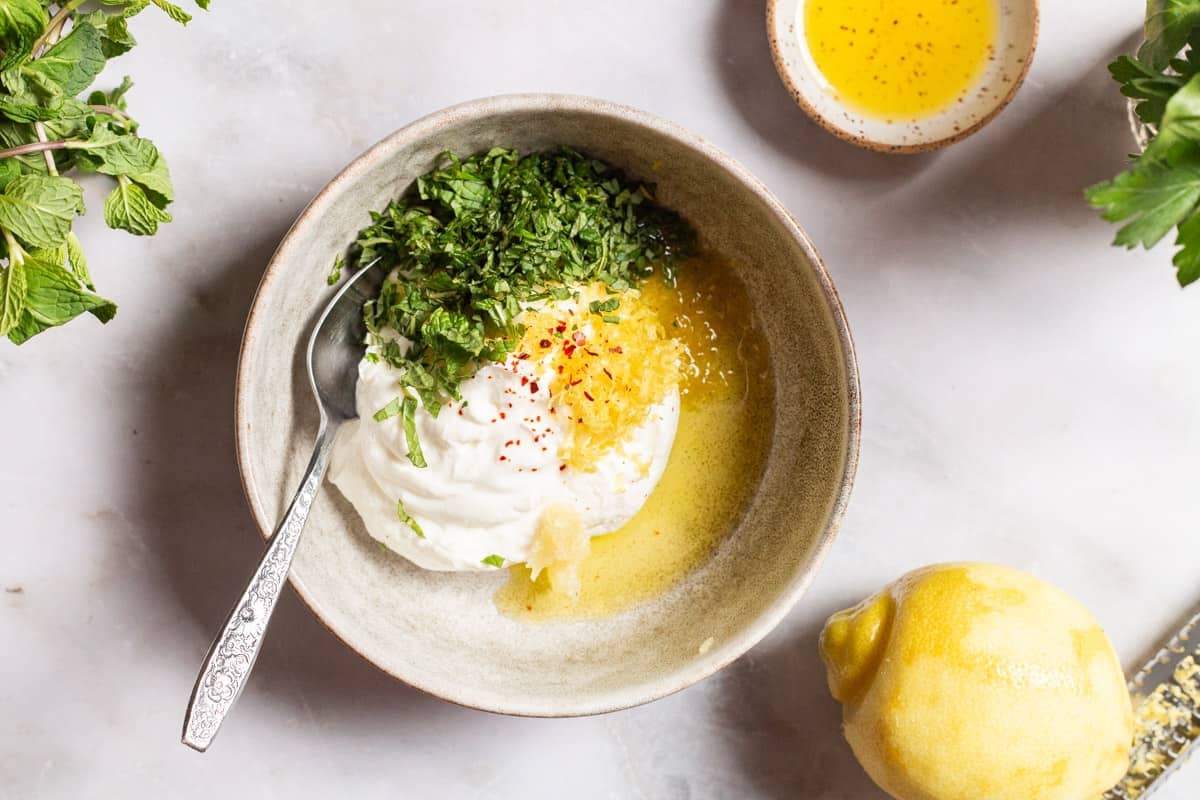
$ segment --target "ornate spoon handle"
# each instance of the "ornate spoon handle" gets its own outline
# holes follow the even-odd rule
[[[243,690],[261,647],[271,615],[284,586],[303,528],[327,467],[335,432],[334,427],[322,425],[313,453],[295,497],[269,540],[265,554],[251,578],[245,591],[231,611],[220,633],[212,644],[204,662],[189,702],[183,728],[182,743],[202,752],[208,748],[225,717]]]

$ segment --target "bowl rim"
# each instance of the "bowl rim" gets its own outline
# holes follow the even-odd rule
[[[269,260],[253,298],[240,345],[236,376],[234,405],[236,457],[244,496],[262,538],[269,538],[276,524],[272,514],[263,507],[252,484],[254,472],[249,456],[247,390],[250,351],[258,336],[260,300],[291,259],[297,230],[320,219],[339,192],[361,174],[374,168],[386,153],[434,133],[448,121],[498,114],[553,110],[571,111],[610,117],[652,130],[700,153],[726,171],[762,201],[800,244],[820,285],[840,344],[840,361],[846,377],[847,426],[845,459],[828,515],[809,564],[766,609],[725,642],[657,680],[630,684],[587,699],[554,702],[554,708],[518,703],[485,704],[443,686],[405,676],[375,661],[324,617],[318,597],[298,578],[289,573],[289,584],[319,622],[350,650],[392,678],[425,693],[468,708],[513,716],[536,717],[576,717],[611,712],[651,702],[681,690],[721,670],[760,641],[781,622],[810,585],[839,531],[857,470],[861,433],[860,381],[854,345],[839,294],[810,238],[780,201],[758,179],[723,151],[677,124],[628,106],[579,94],[525,93],[483,97],[452,105],[419,118],[384,137],[346,165],[301,211]]]
[[[781,46],[775,32],[775,22],[781,2],[792,2],[792,0],[767,0],[765,20],[771,56],[778,74],[793,100],[819,126],[836,137],[853,145],[877,152],[896,154],[914,154],[941,149],[967,138],[987,125],[1010,104],[1024,83],[1036,54],[1040,32],[1040,0],[1028,0],[1032,14],[1032,26],[1027,53],[1022,68],[1008,90],[990,110],[973,124],[943,138],[910,144],[889,144],[847,131],[822,114],[799,87],[786,64]],[[802,3],[808,0],[796,0]]]

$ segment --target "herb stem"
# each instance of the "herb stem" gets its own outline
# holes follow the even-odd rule
[[[6,228],[0,228],[3,234],[8,250],[9,259],[10,263],[22,264],[24,260],[24,255],[22,249],[11,232]]]
[[[115,106],[100,104],[92,104],[90,107],[94,110],[101,113],[110,115],[131,123],[136,121],[125,112]]]
[[[44,147],[38,148],[43,154],[47,169],[50,175],[57,177],[58,173],[52,150],[63,149],[65,146],[65,142],[59,147],[50,147],[52,143],[48,141],[48,137],[42,122],[37,121],[33,123],[33,127],[38,140],[37,144],[45,145]],[[19,146],[12,149],[19,149]]]
[[[53,44],[61,33],[66,21],[75,10],[87,0],[71,0],[61,5],[59,9],[49,21],[45,30],[35,42],[33,48],[34,58],[38,57],[43,49]]]
[[[38,142],[33,142],[0,150],[0,159],[41,152],[45,153],[52,158],[50,151],[68,149],[73,142],[65,140],[46,141],[40,137],[45,136],[43,128]],[[57,174],[56,170],[52,170],[53,174]]]

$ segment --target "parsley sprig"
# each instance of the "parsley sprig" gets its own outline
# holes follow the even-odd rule
[[[1122,93],[1136,101],[1135,114],[1154,131],[1154,137],[1126,171],[1087,190],[1087,199],[1110,222],[1123,222],[1114,239],[1115,246],[1152,248],[1174,229],[1179,248],[1173,258],[1179,283],[1185,286],[1200,278],[1200,0],[1151,0],[1145,24],[1146,39],[1136,56],[1121,56],[1108,67],[1114,79],[1120,83]]]
[[[100,0],[95,11],[80,12],[85,0],[0,0],[0,259],[0,334],[18,345],[45,330],[88,312],[105,323],[115,316],[116,304],[98,295],[80,242],[71,230],[75,217],[85,212],[81,186],[66,174],[72,171],[108,175],[115,183],[103,206],[106,225],[138,235],[151,235],[172,216],[165,210],[174,198],[167,164],[151,141],[139,135],[138,123],[128,112],[125,96],[133,84],[126,78],[115,90],[86,92],[108,61],[136,45],[127,21],[152,4],[182,24],[192,19],[185,10],[166,0]],[[210,0],[195,0],[204,9]]]
[[[600,281],[616,292],[628,289],[658,271],[672,281],[677,260],[691,249],[695,233],[677,214],[656,205],[652,186],[629,181],[611,166],[569,149],[520,156],[516,151],[498,148],[466,159],[445,153],[436,169],[418,179],[410,191],[372,216],[372,225],[362,230],[344,262],[339,257],[329,278],[335,283],[345,265],[357,269],[378,258],[383,269],[395,270],[395,278],[384,283],[379,296],[365,305],[364,318],[380,357],[397,370],[402,388],[434,416],[447,400],[460,400],[459,385],[484,363],[502,360],[512,351],[524,330],[515,320],[528,302],[571,297],[576,285]],[[414,423],[399,399],[375,415],[378,420],[401,414],[407,433]],[[401,334],[413,344],[407,349],[385,334],[385,329]],[[605,312],[617,308],[616,300],[603,303]]]

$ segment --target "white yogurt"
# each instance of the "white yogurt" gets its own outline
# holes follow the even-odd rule
[[[417,565],[431,570],[488,570],[482,559],[498,554],[508,562],[525,562],[543,511],[552,504],[570,504],[579,511],[589,536],[614,532],[637,513],[664,472],[679,420],[679,394],[675,390],[651,410],[646,422],[631,432],[620,453],[614,450],[603,457],[594,471],[585,472],[566,466],[560,458],[566,420],[549,411],[551,374],[546,364],[514,358],[507,363],[487,365],[459,387],[465,402],[442,407],[436,419],[422,407],[416,413],[417,436],[428,466],[422,469],[411,464],[400,416],[377,422],[372,417],[401,391],[395,370],[382,361],[360,363],[356,397],[359,419],[343,426],[332,456],[330,479],[359,511],[371,536]],[[398,500],[422,528],[422,539],[397,514]]]

